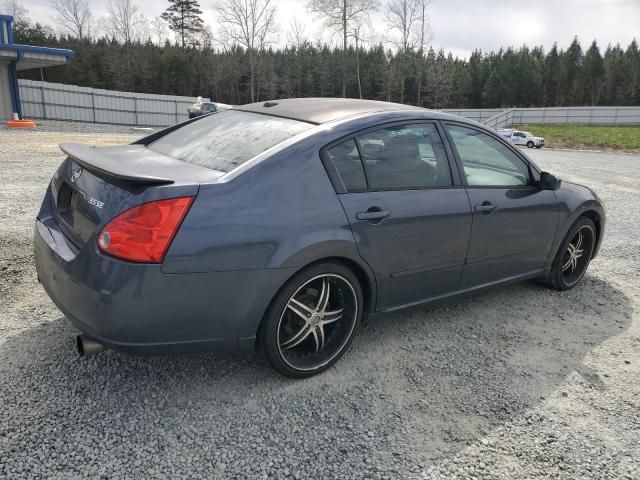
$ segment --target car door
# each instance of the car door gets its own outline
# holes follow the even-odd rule
[[[343,183],[339,197],[347,215],[361,256],[371,267],[375,274],[378,287],[377,310],[411,303],[457,289],[462,271],[471,230],[471,211],[469,201],[457,172],[452,176],[451,166],[437,123],[413,123],[392,125],[367,131],[327,147],[323,154],[325,162],[331,162]]]
[[[525,159],[499,140],[496,136],[472,127],[449,123],[446,128],[473,211],[473,223],[469,249],[460,287],[465,288],[541,271],[555,237],[559,215],[558,203],[554,191],[543,190],[538,186],[539,175]]]

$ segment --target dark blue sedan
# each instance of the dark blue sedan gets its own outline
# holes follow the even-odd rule
[[[537,278],[557,289],[570,289],[580,281],[601,245],[606,216],[599,198],[589,188],[565,182],[538,168],[525,154],[480,124],[429,110],[381,102],[338,99],[290,99],[248,105],[202,117],[165,129],[131,145],[101,148],[72,144],[61,145],[67,157],[52,179],[36,221],[35,256],[39,280],[61,311],[84,333],[78,337],[78,351],[89,355],[107,347],[127,352],[188,351],[222,348],[259,348],[276,370],[291,377],[306,377],[327,369],[347,350],[364,316],[394,311],[506,283]]]

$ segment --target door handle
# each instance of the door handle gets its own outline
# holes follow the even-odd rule
[[[390,215],[389,211],[378,210],[374,210],[370,209],[369,211],[365,212],[361,212],[356,214],[356,219],[362,221],[380,221],[386,218]]]
[[[485,214],[489,214],[496,210],[497,208],[498,207],[490,202],[486,201],[480,205],[476,205],[474,208],[476,212],[480,212]]]

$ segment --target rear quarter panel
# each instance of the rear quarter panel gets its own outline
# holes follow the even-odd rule
[[[167,255],[163,269],[167,273],[186,273],[218,271],[300,267],[326,256],[345,256],[352,259],[358,259],[349,223],[320,159],[314,141],[304,141],[281,151],[228,182],[201,186],[200,192]]]

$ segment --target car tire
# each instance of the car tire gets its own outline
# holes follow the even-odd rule
[[[580,217],[571,227],[560,246],[549,271],[544,280],[547,285],[558,290],[568,290],[576,286],[585,274],[589,266],[596,242],[596,229],[594,223],[589,219],[585,217]]]
[[[527,143],[527,147],[529,148],[533,148],[534,147],[534,143],[532,141],[528,141]]]
[[[363,317],[363,295],[361,286],[355,274],[343,264],[332,262],[322,262],[304,269],[291,278],[274,298],[263,319],[258,335],[259,346],[270,365],[281,374],[293,378],[308,378],[330,368],[348,349],[357,331]]]

